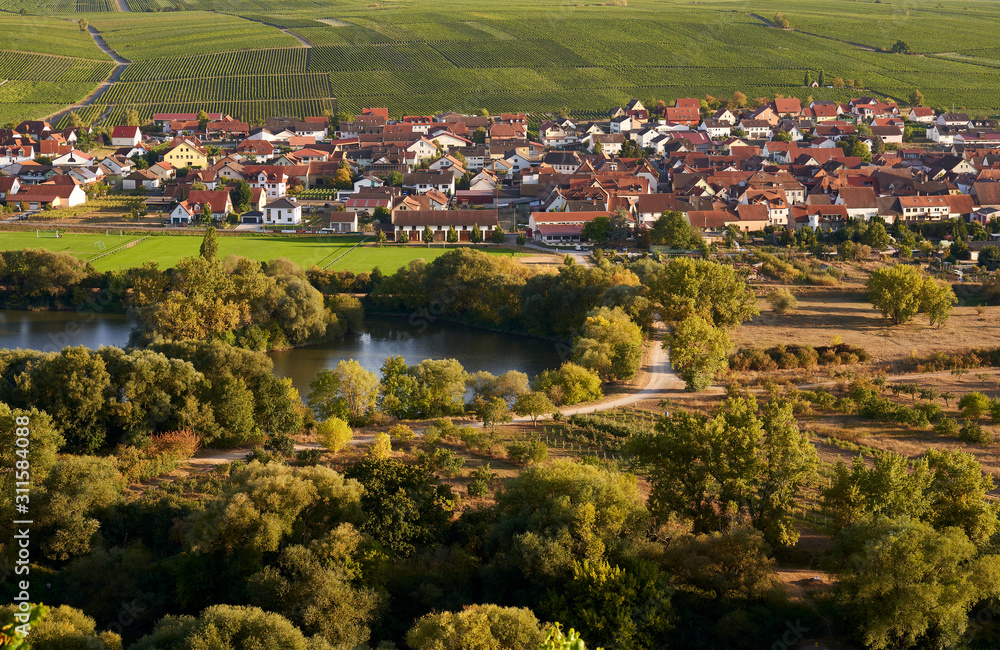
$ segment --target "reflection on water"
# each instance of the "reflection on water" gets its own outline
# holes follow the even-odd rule
[[[400,355],[411,365],[428,358],[455,358],[470,372],[484,370],[497,374],[516,369],[531,376],[560,364],[559,352],[555,343],[527,337],[497,333],[448,323],[435,323],[419,327],[412,327],[405,318],[370,317],[365,319],[367,332],[323,345],[271,353],[277,375],[292,378],[293,383],[305,396],[310,381],[320,371],[335,366],[340,360],[353,358],[367,369],[378,373],[386,356]]]
[[[413,326],[404,318],[370,317],[366,319],[366,332],[322,345],[270,353],[277,376],[290,377],[304,397],[308,390],[308,384],[319,371],[335,366],[339,360],[354,358],[367,369],[378,372],[385,358],[396,355],[403,356],[410,365],[428,358],[457,358],[469,372],[485,370],[495,374],[517,369],[531,376],[561,363],[556,343],[526,337],[504,334],[441,322]],[[0,348],[17,348],[56,351],[68,346],[84,346],[94,349],[103,345],[123,346],[127,344],[130,326],[123,315],[61,312],[0,311]]]
[[[40,312],[20,311],[0,311],[0,348],[15,349],[33,349],[47,352],[60,350],[67,346],[81,346],[97,348],[103,345],[122,346],[127,344],[130,327],[125,315],[44,311]]]

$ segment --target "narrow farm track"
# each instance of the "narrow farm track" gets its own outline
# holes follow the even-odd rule
[[[116,0],[117,6],[119,12],[132,12],[130,7],[127,0]]]
[[[100,83],[96,89],[84,99],[42,119],[56,124],[67,114],[72,111],[95,103],[119,80],[131,61],[122,57],[108,45],[102,36],[93,26],[89,26],[88,31],[91,35],[96,45],[116,63],[116,67],[108,79]],[[119,0],[120,4],[126,0]]]
[[[290,30],[286,28],[282,28],[279,30],[297,39],[301,43],[303,47],[310,49],[314,47],[312,43],[303,37]]]
[[[814,33],[791,27],[787,31],[793,31],[815,37],[839,42],[866,51],[874,52],[877,50],[874,47],[854,42],[846,41],[832,37]],[[758,14],[748,14],[755,19],[760,21],[768,27],[774,28],[778,28],[774,22]]]

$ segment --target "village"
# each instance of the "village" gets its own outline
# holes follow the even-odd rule
[[[364,108],[360,115],[270,119],[257,128],[224,114],[155,114],[152,125],[113,127],[108,134],[92,134],[88,128],[57,130],[45,121],[27,121],[0,131],[0,198],[5,201],[8,221],[46,222],[48,211],[85,205],[89,198],[110,192],[144,196],[145,214],[157,215],[166,229],[211,223],[247,231],[278,229],[288,232],[377,233],[384,242],[475,241],[496,228],[544,246],[576,246],[583,242],[586,225],[598,218],[617,218],[637,244],[649,246],[643,235],[666,212],[677,211],[707,239],[806,228],[834,231],[855,218],[910,223],[959,219],[997,229],[1000,220],[1000,129],[996,121],[862,97],[842,103],[779,97],[746,109],[688,97],[649,108],[636,99],[595,122],[548,115],[542,122],[523,113],[389,117],[388,108]],[[983,242],[972,242],[972,261]],[[322,220],[309,219],[317,210],[325,214]]]

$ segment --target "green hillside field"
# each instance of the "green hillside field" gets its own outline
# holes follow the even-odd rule
[[[55,68],[41,81],[62,83],[57,93],[22,84],[0,87],[0,112],[7,92],[35,117],[95,86],[114,66],[71,21],[85,18],[130,65],[99,102],[109,110],[82,110],[84,118],[119,124],[132,106],[146,119],[158,111],[223,111],[256,123],[277,114],[305,116],[336,109],[353,113],[367,106],[386,106],[394,116],[442,111],[511,110],[546,112],[567,108],[582,117],[595,117],[633,97],[649,101],[707,95],[726,97],[739,90],[751,98],[777,95],[837,99],[868,94],[903,100],[918,88],[931,106],[963,108],[974,114],[1000,114],[1000,53],[991,28],[1000,22],[1000,4],[983,0],[913,0],[906,3],[838,0],[819,3],[804,0],[748,1],[619,0],[587,5],[555,0],[458,0],[445,6],[406,0],[381,2],[316,0],[308,3],[220,0],[128,0],[132,13],[118,12],[116,3],[93,0],[0,0],[0,9],[29,15],[2,17],[13,24],[0,39],[0,50],[75,57],[72,67]],[[854,87],[813,89],[802,85],[807,71],[817,78],[822,69],[829,84],[838,77]],[[0,52],[0,79],[32,81],[23,70],[5,62]],[[899,40],[906,42],[914,54],[883,54]],[[791,22],[788,29],[773,28],[768,22],[780,11]],[[27,38],[23,34],[52,29],[58,38]]]

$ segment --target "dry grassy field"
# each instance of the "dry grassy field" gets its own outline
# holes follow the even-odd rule
[[[732,338],[737,349],[747,347],[769,347],[787,344],[829,345],[837,336],[845,343],[866,348],[875,364],[887,366],[889,371],[911,356],[923,357],[935,352],[953,352],[969,348],[996,347],[1000,342],[1000,306],[984,307],[958,306],[943,328],[931,327],[924,316],[920,315],[910,323],[894,326],[870,305],[863,289],[859,285],[855,288],[788,287],[798,298],[798,308],[783,315],[775,314],[764,300],[759,301],[760,315],[734,331]]]

